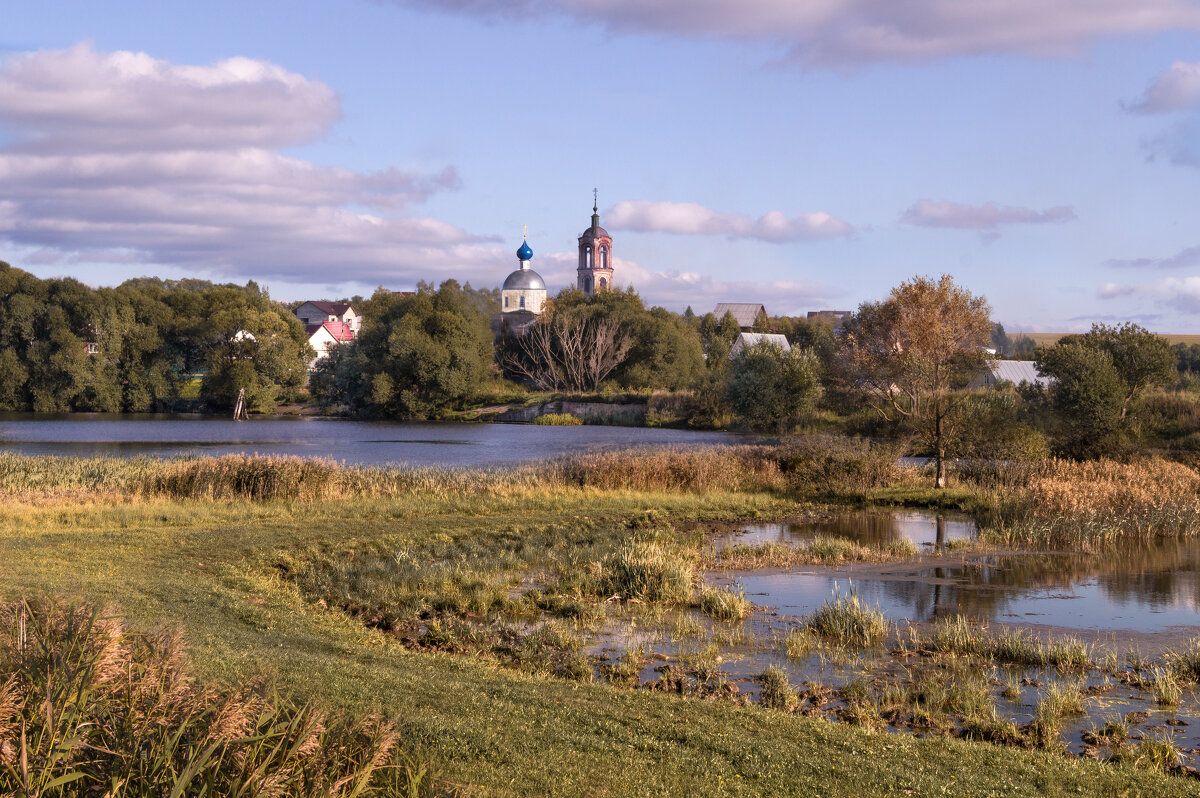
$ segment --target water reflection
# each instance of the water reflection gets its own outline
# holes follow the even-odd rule
[[[996,555],[969,555],[962,558],[926,559],[853,572],[855,590],[870,603],[877,604],[894,621],[926,622],[962,614],[979,621],[1031,623],[1092,630],[1116,629],[1149,632],[1200,624],[1200,540],[1171,540],[1127,547],[1098,555],[1043,553]],[[950,540],[974,537],[975,525],[964,518],[923,512],[872,513],[863,511],[804,523],[758,525],[722,538],[718,545],[745,542],[799,543],[819,533],[836,534],[877,545],[902,537],[920,545],[936,545]],[[723,575],[718,581],[739,581],[757,603],[768,605],[787,615],[804,615],[816,610],[836,589],[849,590],[847,572],[811,567],[783,573],[748,572]]]
[[[817,535],[830,535],[851,538],[872,546],[880,546],[899,539],[905,539],[919,546],[935,546],[953,540],[973,540],[977,533],[976,523],[969,517],[959,514],[909,510],[882,511],[862,510],[838,513],[800,521],[747,525],[730,534],[716,538],[718,550],[728,545],[772,543],[797,544],[810,540]]]

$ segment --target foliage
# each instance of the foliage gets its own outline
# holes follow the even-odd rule
[[[578,426],[583,424],[583,421],[578,417],[569,413],[544,413],[532,421],[536,425],[563,426]]]
[[[129,281],[116,288],[91,289],[72,279],[41,280],[0,262],[0,410],[142,412],[173,408],[192,374],[205,373],[202,395],[212,407],[230,406],[239,387],[246,388],[255,409],[270,410],[281,392],[285,397],[299,389],[311,351],[299,321],[252,282],[243,287],[194,280],[166,281],[145,278]]]
[[[932,450],[936,463],[937,487],[946,487],[945,465],[953,440],[956,418],[954,411],[964,398],[963,389],[989,358],[984,348],[990,339],[991,326],[987,301],[956,285],[947,274],[937,281],[921,276],[895,287],[887,301],[863,304],[845,324],[841,340],[845,383],[862,395],[883,416],[902,422]]]
[[[1128,431],[1128,413],[1133,401],[1153,386],[1166,384],[1174,378],[1175,356],[1166,340],[1134,324],[1126,323],[1118,327],[1094,325],[1088,334],[1061,338],[1055,345],[1037,351],[1038,373],[1055,378],[1053,405],[1059,415],[1057,446],[1062,454],[1075,457],[1094,457],[1119,453],[1123,447],[1123,434]]]
[[[352,342],[337,348],[333,355],[320,364],[309,386],[315,401],[326,407],[343,407],[356,414],[404,419],[427,418],[446,407],[459,407],[481,390],[487,379],[493,354],[492,337],[486,317],[478,310],[473,299],[453,280],[446,280],[436,291],[424,290],[414,295],[395,295],[381,289],[363,305],[364,327]]]
[[[731,409],[751,429],[787,433],[796,428],[800,412],[810,406],[819,389],[820,362],[812,352],[793,348],[789,352],[763,340],[740,353],[731,363],[727,387],[727,395]]]

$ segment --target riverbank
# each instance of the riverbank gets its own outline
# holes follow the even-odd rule
[[[737,623],[715,619],[725,605],[703,599],[700,525],[796,517],[830,502],[920,490],[920,475],[896,473],[894,461],[873,466],[869,450],[854,456],[727,447],[653,455],[608,452],[510,472],[403,471],[289,464],[190,462],[75,461],[75,466],[12,457],[1,470],[0,591],[6,598],[43,592],[107,602],[139,628],[178,627],[201,679],[226,684],[266,673],[285,693],[330,707],[381,711],[401,725],[405,740],[453,784],[485,794],[931,794],[1191,794],[1195,783],[1159,772],[1065,758],[1055,748],[1024,750],[956,739],[956,732],[924,740],[777,710],[693,688],[699,667],[717,680],[725,640],[736,647]],[[676,610],[715,620],[703,637],[685,622],[677,631],[688,641],[685,658],[652,679],[682,690],[629,689],[621,668],[605,671],[585,651],[593,631],[632,612],[640,629],[664,621]]]

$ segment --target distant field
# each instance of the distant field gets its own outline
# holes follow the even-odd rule
[[[1055,332],[1049,333],[1027,332],[1009,332],[1009,337],[1015,340],[1021,337],[1027,337],[1033,339],[1038,346],[1051,345],[1068,333]],[[1160,334],[1173,345],[1180,343],[1189,344],[1200,344],[1200,334]]]

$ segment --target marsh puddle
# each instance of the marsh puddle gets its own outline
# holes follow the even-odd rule
[[[977,534],[976,522],[964,515],[948,513],[937,514],[921,511],[904,510],[886,511],[863,510],[837,513],[801,521],[745,525],[736,531],[715,537],[713,542],[719,551],[732,544],[749,544],[776,543],[802,545],[818,535],[828,535],[849,538],[866,545],[883,546],[895,540],[906,540],[918,546],[934,546],[957,540],[974,540]]]
[[[1158,632],[1200,625],[1200,540],[1170,540],[1091,555],[1043,553],[930,557],[885,565],[836,568],[817,566],[710,574],[707,581],[721,586],[739,583],[753,601],[785,616],[807,616],[838,590],[846,592],[852,587],[869,605],[877,605],[891,621],[923,623],[961,614],[977,621],[1063,627],[1076,630]],[[811,522],[749,525],[714,539],[717,550],[736,543],[778,542],[799,545],[819,534],[834,534],[877,546],[902,537],[929,551],[955,539],[974,539],[975,523],[964,517],[912,511],[886,512],[851,512]]]

